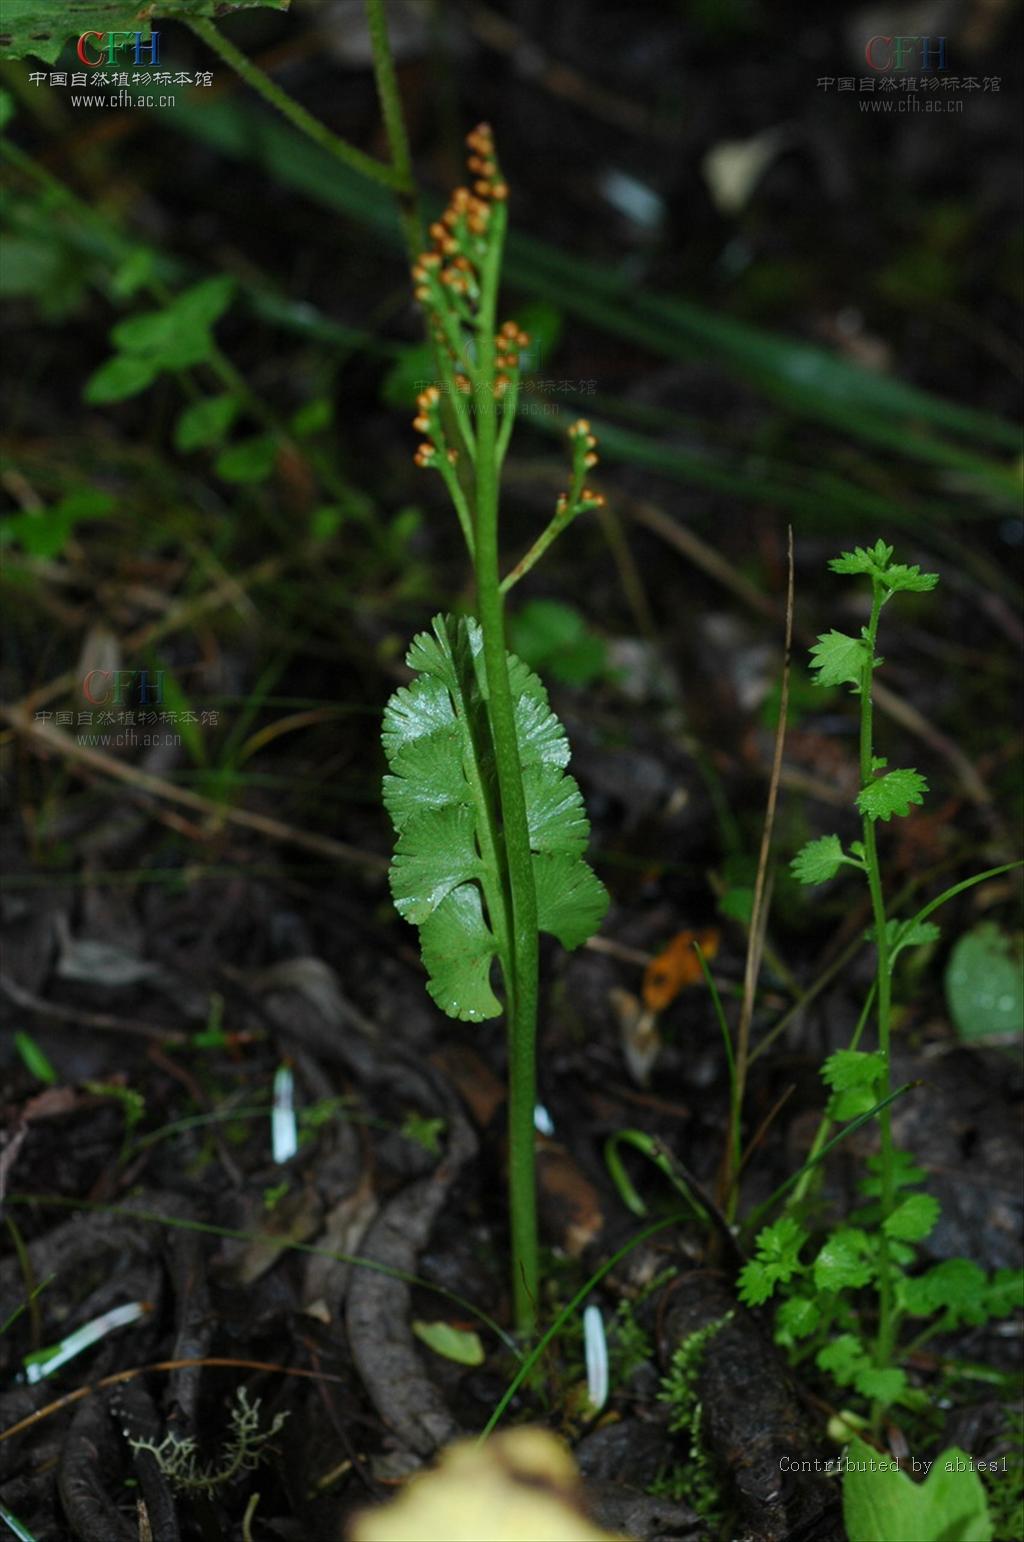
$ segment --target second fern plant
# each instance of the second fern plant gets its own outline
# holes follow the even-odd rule
[[[602,502],[584,483],[596,459],[594,439],[585,420],[571,427],[572,476],[547,528],[503,581],[500,574],[498,530],[500,474],[515,420],[522,350],[529,341],[515,321],[497,322],[498,291],[507,218],[507,188],[500,175],[490,130],[482,124],[468,138],[472,187],[457,188],[441,220],[431,227],[432,246],[412,268],[416,295],[426,311],[438,366],[438,381],[419,396],[417,465],[438,470],[445,482],[475,569],[478,619],[435,616],[432,633],[416,636],[406,659],[417,678],[392,696],[384,717],[383,743],[390,770],[383,795],[398,836],[390,876],[398,912],[418,927],[429,992],[446,1014],[472,1022],[499,1015],[503,1008],[492,986],[492,965],[500,965],[509,1037],[509,1184],[516,1321],[524,1333],[534,1327],[538,1289],[534,1146],[535,1073],[539,931],[551,932],[567,949],[577,947],[596,930],[608,904],[606,891],[582,858],[590,831],[579,789],[565,770],[571,751],[540,680],[505,648],[504,595],[578,514]]]

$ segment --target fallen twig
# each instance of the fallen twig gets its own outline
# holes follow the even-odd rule
[[[99,750],[82,744],[49,723],[38,723],[29,718],[22,707],[0,708],[0,715],[15,732],[28,739],[37,751],[55,754],[69,763],[71,769],[87,769],[103,776],[124,782],[140,794],[147,794],[197,811],[215,820],[252,830],[270,839],[377,872],[386,871],[388,858],[334,839],[299,829],[269,816],[219,804],[190,790],[178,787],[161,777],[142,771]]]

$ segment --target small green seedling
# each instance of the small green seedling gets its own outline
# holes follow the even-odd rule
[[[416,295],[427,312],[439,379],[420,394],[415,427],[423,437],[414,459],[439,473],[446,485],[474,566],[479,619],[436,616],[431,633],[417,635],[406,658],[417,678],[392,696],[383,719],[383,744],[390,769],[383,795],[398,837],[390,876],[398,912],[418,927],[430,994],[443,1011],[462,1020],[481,1021],[504,1010],[490,979],[495,959],[500,967],[509,1032],[509,1173],[516,1318],[522,1331],[534,1326],[538,1289],[534,1148],[535,1050],[538,992],[538,934],[549,931],[567,948],[578,947],[596,930],[608,904],[607,893],[582,858],[589,829],[579,788],[565,770],[571,751],[539,678],[505,648],[505,595],[575,517],[603,501],[584,482],[596,460],[594,438],[585,420],[571,427],[572,477],[545,531],[503,581],[499,574],[498,523],[500,478],[515,419],[525,335],[515,320],[497,324],[497,302],[507,218],[507,189],[501,178],[489,128],[482,124],[468,138],[473,189],[457,188],[443,217],[430,228],[433,245],[412,267]]]
[[[1010,1314],[1021,1298],[1021,1273],[1002,1269],[990,1277],[968,1259],[948,1259],[917,1275],[915,1247],[931,1234],[940,1216],[939,1202],[919,1189],[927,1175],[892,1141],[890,1048],[893,966],[902,950],[936,942],[940,933],[928,917],[957,893],[1008,868],[993,869],[952,886],[905,921],[887,914],[876,836],[877,825],[908,814],[928,790],[925,778],[914,768],[890,769],[873,742],[872,680],[883,660],[875,656],[881,609],[899,592],[927,592],[939,578],[892,560],[893,548],[880,541],[831,561],[833,572],[867,577],[871,585],[871,617],[857,638],[832,630],[812,648],[812,665],[822,686],[851,686],[860,701],[860,791],[855,802],[862,819],[862,838],[845,849],[838,835],[825,835],[806,844],[791,864],[796,878],[809,886],[831,881],[845,865],[865,875],[875,921],[870,936],[876,951],[876,977],[848,1048],[830,1055],[821,1072],[831,1095],[808,1160],[780,1219],[758,1232],[755,1255],[740,1274],[740,1299],[758,1306],[777,1294],[782,1298],[776,1319],[776,1337],[798,1360],[815,1353],[817,1366],[872,1404],[875,1424],[889,1404],[921,1405],[899,1363],[936,1333]],[[880,1123],[880,1154],[869,1159],[859,1186],[866,1205],[810,1251],[810,1234],[799,1221],[800,1208],[834,1123],[862,1121],[874,1114]],[[874,1006],[878,1048],[866,1052],[857,1047]],[[899,1329],[913,1318],[931,1318],[930,1324],[900,1348]],[[876,1332],[870,1342],[864,1324],[873,1314]]]

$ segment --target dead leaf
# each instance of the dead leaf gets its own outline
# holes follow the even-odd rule
[[[579,1257],[601,1232],[604,1222],[598,1192],[564,1147],[544,1141],[539,1147],[537,1155],[538,1198],[545,1229],[554,1236],[570,1257]]]
[[[793,143],[793,130],[786,125],[765,130],[746,140],[724,141],[712,147],[703,158],[701,168],[715,207],[725,216],[736,216],[745,208],[762,176],[783,150]]]
[[[252,1285],[266,1273],[292,1242],[307,1243],[320,1231],[323,1212],[321,1201],[313,1189],[305,1187],[283,1197],[269,1214],[256,1220],[252,1229],[262,1234],[246,1244],[243,1250],[230,1259],[222,1269],[223,1279],[242,1288]],[[233,1251],[227,1247],[225,1255]]]
[[[448,1044],[430,1056],[432,1062],[454,1085],[469,1109],[474,1121],[479,1128],[486,1128],[505,1099],[505,1087],[476,1052],[467,1046]]]
[[[715,927],[700,931],[684,930],[676,934],[665,948],[654,958],[645,971],[643,985],[644,1004],[652,1012],[662,1012],[683,989],[701,982],[703,977],[699,960],[693,944],[698,943],[705,959],[710,960],[716,956],[720,941],[720,933]]]
[[[657,1014],[643,1006],[639,999],[631,993],[618,987],[613,987],[609,993],[611,1005],[619,1027],[621,1048],[626,1065],[632,1078],[639,1086],[646,1087],[649,1083],[650,1075],[663,1044],[657,1028]]]

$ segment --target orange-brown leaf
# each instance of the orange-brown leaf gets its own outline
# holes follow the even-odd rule
[[[646,968],[643,983],[643,997],[646,1008],[655,1012],[662,1012],[683,989],[701,982],[702,973],[694,942],[698,943],[706,959],[713,959],[719,949],[720,933],[714,927],[700,931],[684,930],[679,932]]]

